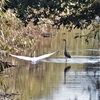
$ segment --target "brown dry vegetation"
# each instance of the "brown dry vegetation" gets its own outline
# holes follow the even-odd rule
[[[27,26],[26,28],[21,21],[22,20],[19,20],[11,10],[9,10],[5,13],[4,13],[3,17],[0,17],[0,51],[14,52],[18,53],[16,52],[20,52],[26,49],[30,49],[39,38],[41,38],[41,34],[43,33],[43,30],[40,29],[42,29],[41,27],[43,26],[34,26],[32,22],[30,22]]]

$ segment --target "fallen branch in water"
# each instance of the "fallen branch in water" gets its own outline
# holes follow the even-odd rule
[[[4,62],[0,60],[0,72],[4,71],[4,69],[9,68],[14,66],[12,64],[11,66],[8,62]]]

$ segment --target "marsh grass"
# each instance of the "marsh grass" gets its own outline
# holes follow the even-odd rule
[[[22,51],[26,49],[30,49],[32,45],[33,46],[35,42],[35,40],[41,32],[40,28],[37,26],[33,26],[33,24],[31,21],[27,26],[26,28],[21,21],[17,18],[16,17],[14,13],[12,12],[14,11],[8,10],[7,12],[2,14],[0,17],[0,24],[1,22],[0,27],[0,50],[4,50],[14,52],[18,52]]]

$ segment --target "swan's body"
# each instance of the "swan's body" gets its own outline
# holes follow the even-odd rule
[[[10,54],[12,57],[16,57],[16,58],[28,61],[31,61],[32,64],[36,64],[43,59],[44,59],[56,53],[57,52],[59,51],[56,51],[48,54],[46,54],[42,55],[37,57],[35,57],[35,51],[34,53],[34,57],[29,57],[16,55]]]
[[[65,46],[64,53],[65,57],[70,58],[71,58],[70,54],[69,53],[66,49],[66,39],[63,39],[64,43],[65,41]]]

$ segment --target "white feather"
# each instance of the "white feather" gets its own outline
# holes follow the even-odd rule
[[[15,57],[19,59],[30,61],[34,63],[35,65],[37,61],[38,63],[39,61],[48,57],[49,57],[59,51],[56,51],[48,54],[46,54],[36,57],[35,56],[33,57],[29,57],[16,55],[10,54],[12,57]]]

